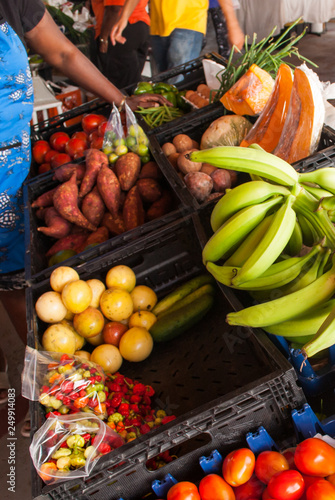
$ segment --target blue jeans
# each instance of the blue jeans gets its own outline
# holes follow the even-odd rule
[[[163,37],[156,35],[151,35],[151,41],[153,57],[158,71],[160,73],[178,66],[198,57],[199,57],[202,48],[202,44],[204,35],[199,32],[191,30],[177,28],[168,37]],[[179,75],[173,79],[175,83],[183,79],[183,75]]]

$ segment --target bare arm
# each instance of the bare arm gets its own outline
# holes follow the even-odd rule
[[[229,42],[231,46],[235,46],[240,51],[244,45],[245,37],[243,32],[240,26],[234,10],[233,5],[231,0],[218,0],[218,4],[219,3],[226,21],[228,32],[228,36]]]
[[[119,14],[122,6],[105,6],[104,8],[103,23],[102,21],[101,31],[99,39],[99,49],[101,53],[106,53],[108,48],[108,41],[110,37],[111,31],[113,27],[117,22],[119,18]]]
[[[112,84],[82,52],[63,35],[59,28],[53,20],[50,14],[46,11],[41,21],[31,30],[26,35],[27,45],[43,57],[44,60],[72,80],[85,89],[104,100],[110,103],[115,103],[118,107],[124,100],[124,96],[120,90]],[[164,103],[170,105],[162,96],[148,94],[141,96],[132,96],[127,99],[127,103],[132,109],[136,109],[138,106],[149,107]]]
[[[122,33],[126,26],[127,26],[128,20],[133,11],[139,2],[139,0],[126,0],[122,8],[119,20],[114,26],[111,33],[111,39],[113,46],[117,43],[125,43],[126,39],[122,35]]]

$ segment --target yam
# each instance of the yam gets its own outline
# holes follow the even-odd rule
[[[58,239],[62,238],[66,236],[71,232],[72,224],[61,216],[54,207],[49,207],[45,209],[44,218],[46,226],[37,227],[37,231],[41,232],[46,235],[54,238]]]
[[[202,163],[200,162],[193,162],[185,157],[186,154],[190,154],[192,151],[196,151],[195,149],[192,149],[184,151],[184,153],[179,156],[177,161],[177,165],[180,171],[184,174],[186,174],[190,172],[195,172],[200,171],[202,167]]]
[[[162,189],[160,185],[156,180],[148,178],[140,179],[136,182],[141,199],[145,203],[152,203],[156,201],[161,197],[162,193]]]
[[[96,185],[83,199],[81,207],[81,210],[84,215],[94,226],[98,227],[102,220],[103,216],[105,212],[105,205],[101,197]]]
[[[242,116],[232,115],[225,115],[213,121],[205,131],[201,137],[200,150],[207,149],[219,146],[239,146],[240,144],[252,127],[252,123],[246,118]]]
[[[138,188],[135,184],[128,192],[123,206],[123,218],[125,226],[126,231],[133,229],[143,224],[145,220],[145,213],[142,201],[139,192]]]
[[[117,216],[119,211],[120,203],[120,199],[121,189],[119,181],[115,174],[111,169],[104,165],[100,170],[98,174],[97,181],[97,186],[102,199],[104,202],[107,208],[112,214],[113,216]]]
[[[146,213],[146,220],[151,221],[157,218],[162,217],[171,211],[173,207],[173,198],[171,193],[168,189],[164,189],[161,198],[152,204]]]
[[[225,169],[218,168],[210,174],[211,177],[213,181],[213,190],[219,192],[225,192],[226,189],[230,189],[231,187],[231,177],[229,171]]]
[[[96,227],[87,220],[78,207],[78,188],[76,180],[76,172],[74,172],[69,180],[59,186],[54,193],[53,198],[54,207],[62,217],[70,222],[90,231],[95,231]]]
[[[61,166],[55,169],[54,172],[53,179],[58,181],[62,183],[70,179],[74,171],[76,172],[76,178],[79,183],[85,176],[86,167],[84,163],[77,164],[69,163]]]
[[[92,245],[93,246],[100,244],[109,239],[109,232],[107,228],[108,227],[102,226],[95,231],[91,233],[90,234],[81,248],[80,248],[78,253],[85,250],[88,246]]]
[[[129,191],[135,184],[138,178],[141,168],[141,163],[140,156],[133,152],[129,152],[124,155],[120,156],[117,160],[115,164],[115,172],[117,176],[122,190]]]
[[[168,157],[170,154],[175,153],[177,152],[176,148],[174,144],[170,142],[167,142],[162,145],[162,150],[164,154]]]
[[[74,234],[70,234],[56,241],[47,252],[46,255],[48,258],[61,251],[66,250],[72,250],[78,253],[78,251],[87,239],[89,233],[80,233]]]
[[[108,158],[106,154],[101,151],[97,149],[92,148],[87,151],[86,156],[86,169],[84,177],[82,180],[79,192],[79,197],[82,198],[89,192],[91,191],[96,182],[97,177],[102,167],[108,167]]]
[[[149,162],[144,164],[141,169],[139,176],[139,179],[144,178],[150,178],[158,180],[162,178],[162,174],[160,169],[155,161],[151,161]]]
[[[200,171],[206,173],[208,175],[212,175],[210,174],[219,168],[214,166],[208,163],[203,163]]]
[[[41,208],[48,207],[53,205],[53,197],[58,187],[58,186],[40,195],[36,200],[32,202],[31,207],[36,208]]]
[[[208,197],[211,192],[213,188],[213,179],[208,175],[202,172],[189,172],[184,178],[185,183],[191,193],[196,199],[198,202],[202,202]]]
[[[102,220],[102,225],[106,227],[112,236],[116,236],[125,232],[126,230],[124,222],[122,217],[123,216],[119,215],[115,217],[114,218],[110,212],[105,212],[105,213]]]
[[[192,140],[188,135],[184,134],[177,134],[173,139],[172,141],[178,153],[182,153],[192,148]]]

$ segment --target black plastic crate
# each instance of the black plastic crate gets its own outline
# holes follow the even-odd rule
[[[150,490],[151,480],[162,477],[162,471],[148,471],[145,465],[147,460],[164,451],[183,444],[189,450],[192,442],[197,449],[193,454],[206,453],[220,443],[232,444],[248,430],[256,429],[262,422],[275,434],[283,432],[289,422],[291,409],[300,407],[305,401],[302,390],[297,386],[295,371],[264,334],[255,335],[251,329],[232,329],[225,321],[225,313],[232,310],[235,299],[228,289],[226,295],[218,286],[214,307],[201,322],[180,337],[168,342],[156,344],[150,358],[140,363],[123,363],[120,372],[152,386],[155,390],[154,405],[177,417],[174,421],[154,430],[104,457],[86,481],[78,480],[63,483],[57,486],[43,488],[37,474],[33,472],[33,495],[49,492],[50,498],[94,498],[116,500],[121,496],[127,500],[139,499]],[[198,233],[201,228],[197,214],[192,214],[168,225],[158,231],[117,250],[86,263],[82,263],[77,269],[82,279],[96,278],[104,280],[108,269],[121,263],[132,267],[136,275],[138,284],[146,284],[155,290],[159,298],[187,280],[205,271],[202,261]],[[39,339],[46,326],[39,321],[35,313],[34,304],[39,296],[50,288],[48,280],[30,286],[27,291],[28,345],[39,349]],[[32,432],[36,431],[43,420],[42,409],[38,403],[32,403]]]
[[[49,277],[54,267],[48,267],[48,260],[45,255],[47,251],[55,241],[36,230],[43,222],[36,217],[36,209],[31,208],[31,204],[38,196],[61,184],[57,180],[53,180],[54,171],[51,170],[25,182],[23,187],[24,207],[25,229],[25,271],[26,281],[30,283],[41,281]],[[186,189],[182,189],[177,181],[161,168],[163,175],[161,183],[170,191],[173,197],[173,208],[169,213],[162,217],[146,222],[142,225],[136,228],[113,237],[106,241],[70,258],[62,262],[69,266],[76,267],[89,260],[104,255],[112,250],[116,248],[123,247],[130,242],[147,234],[156,231],[163,226],[171,222],[192,211],[192,207],[187,196]]]

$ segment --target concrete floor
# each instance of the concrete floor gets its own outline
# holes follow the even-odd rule
[[[0,345],[6,354],[9,365],[9,374],[11,385],[15,390],[16,398],[16,411],[15,456],[15,492],[9,491],[7,482],[9,470],[8,460],[9,456],[9,437],[7,433],[8,417],[7,407],[0,407],[0,420],[1,424],[0,431],[0,481],[3,486],[1,495],[4,500],[11,499],[19,500],[32,498],[31,493],[31,465],[29,453],[29,439],[21,437],[20,431],[25,413],[28,408],[28,402],[20,396],[21,381],[20,377],[23,366],[24,352],[25,347],[14,329],[4,309],[0,302],[0,322],[2,326]],[[299,52],[309,59],[318,64],[316,71],[323,82],[335,82],[335,22],[330,22],[325,25],[325,29],[321,36],[308,33],[299,44]],[[217,51],[217,46],[213,29],[210,24],[206,45],[203,52]]]

